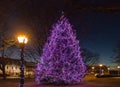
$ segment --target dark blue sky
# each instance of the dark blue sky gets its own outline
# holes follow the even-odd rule
[[[86,22],[87,22],[86,26],[88,25],[89,28],[93,30],[91,32],[88,36],[86,42],[85,40],[83,46],[84,46],[91,50],[99,53],[100,55],[100,59],[101,57],[100,63],[104,63],[105,65],[105,63],[110,64],[110,60],[111,62],[110,58],[113,54],[113,50],[114,50],[116,45],[120,40],[120,15],[118,14],[119,15],[115,14],[107,14],[104,13],[100,14],[92,14],[86,15]]]

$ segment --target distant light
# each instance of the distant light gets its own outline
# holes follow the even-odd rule
[[[98,66],[102,67],[104,65],[101,64]]]
[[[92,68],[93,69],[95,69],[94,65]]]
[[[118,69],[120,69],[120,66],[117,66]]]

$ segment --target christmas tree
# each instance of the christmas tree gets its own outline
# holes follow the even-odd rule
[[[61,84],[76,84],[80,83],[82,79],[85,75],[86,73],[86,69],[85,65],[82,60],[81,53],[79,45],[79,41],[77,39],[76,41],[76,36],[72,29],[72,27],[68,20],[68,19],[63,16],[62,15],[59,21],[54,25],[50,36],[47,41],[44,47],[42,55],[40,58],[40,63],[37,64],[36,71],[36,77],[35,79],[38,84],[43,83]]]

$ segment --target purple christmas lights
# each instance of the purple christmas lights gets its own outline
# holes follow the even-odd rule
[[[81,53],[79,45],[79,41],[75,39],[77,38],[76,37],[75,33],[73,33],[72,27],[67,19],[63,16],[62,16],[58,22],[53,26],[53,31],[52,29],[51,33],[50,37],[49,37],[47,42],[44,47],[42,55],[40,58],[40,63],[37,64],[36,73],[36,77],[35,79],[38,84],[45,83],[62,84],[76,84],[80,83],[82,79],[85,75],[86,73],[86,69],[85,65],[82,60]]]

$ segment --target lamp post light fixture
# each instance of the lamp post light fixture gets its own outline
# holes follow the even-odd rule
[[[20,87],[24,87],[24,49],[25,45],[28,41],[28,39],[24,36],[19,36],[18,39],[19,45],[21,50],[21,54],[20,57],[21,55],[20,64]]]

